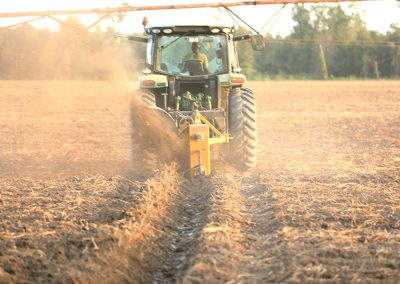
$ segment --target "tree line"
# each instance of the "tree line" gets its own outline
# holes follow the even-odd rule
[[[0,30],[0,79],[22,80],[31,79],[39,80],[68,79],[72,80],[87,79],[99,80],[117,78],[126,74],[127,70],[135,70],[137,64],[131,57],[135,57],[129,44],[119,44],[115,38],[116,32],[111,28],[105,31],[88,32],[77,17],[68,17],[56,32],[47,29],[41,30],[27,24],[15,29]]]
[[[249,47],[242,45],[242,50],[240,54],[244,71],[254,78],[301,78],[316,79],[339,78],[399,78],[400,72],[400,25],[391,24],[391,30],[384,34],[368,30],[365,23],[355,8],[346,13],[340,5],[332,6],[319,5],[308,9],[303,5],[295,5],[292,11],[292,17],[295,23],[293,30],[289,35],[283,38],[279,37],[269,37],[266,48],[263,52],[252,52]]]
[[[292,17],[295,23],[292,32],[284,37],[269,37],[264,51],[253,51],[248,42],[238,43],[239,57],[243,71],[251,79],[282,79],[375,78],[400,78],[400,24],[392,25],[390,30],[384,34],[368,30],[359,13],[355,9],[345,12],[341,6],[314,6],[308,10],[304,5],[295,5],[292,11]],[[144,67],[144,44],[126,42],[119,43],[115,38],[116,32],[110,28],[105,31],[97,30],[89,33],[77,17],[69,17],[57,31],[41,30],[27,24],[15,29],[0,29],[0,79],[16,80],[21,79],[65,79],[100,80],[116,78],[132,78]]]

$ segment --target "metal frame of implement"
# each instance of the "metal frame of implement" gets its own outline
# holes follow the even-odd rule
[[[186,134],[185,137],[189,145],[190,176],[192,177],[202,175],[210,176],[211,170],[211,145],[225,143],[229,141],[229,136],[223,134],[211,123],[197,110],[194,110],[189,118],[188,116],[179,127],[178,132],[182,134]],[[213,135],[210,138],[210,130]]]

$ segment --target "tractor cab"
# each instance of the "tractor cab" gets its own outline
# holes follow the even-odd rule
[[[175,26],[173,27],[155,27],[146,29],[146,33],[149,37],[146,60],[147,67],[155,73],[177,76],[219,75],[218,74],[228,73],[230,69],[237,66],[237,61],[233,51],[233,44],[232,37],[233,28],[227,27],[191,26]]]

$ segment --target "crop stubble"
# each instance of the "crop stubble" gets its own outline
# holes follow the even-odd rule
[[[223,161],[215,161],[213,177],[188,183],[175,165],[162,165],[146,175],[136,173],[130,162],[129,90],[135,87],[131,84],[112,82],[31,82],[9,81],[0,83],[0,282],[70,282],[75,283],[168,282],[191,283],[220,282],[312,282],[397,283],[400,272],[400,99],[400,82],[253,82],[249,84],[257,95],[260,164],[252,173],[240,173]]]

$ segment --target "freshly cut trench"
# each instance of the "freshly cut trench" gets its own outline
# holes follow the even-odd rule
[[[185,271],[181,271],[178,278],[180,283],[225,283],[234,280],[240,279],[240,267],[245,248],[243,246],[244,237],[241,231],[241,227],[251,225],[248,220],[242,213],[244,202],[239,189],[238,184],[232,176],[228,174],[223,176],[218,173],[211,177],[212,187],[212,193],[210,199],[210,207],[207,219],[207,223],[200,232],[195,253],[190,255],[189,263],[188,267]]]
[[[177,213],[175,218],[170,220],[164,224],[169,231],[168,242],[166,249],[167,253],[165,261],[161,266],[156,269],[153,281],[157,283],[166,283],[177,282],[180,275],[188,269],[190,256],[197,254],[200,233],[208,223],[208,217],[210,210],[210,200],[213,189],[209,178],[199,178],[192,182],[185,180],[181,183],[180,190],[180,198],[170,207],[176,207]]]

